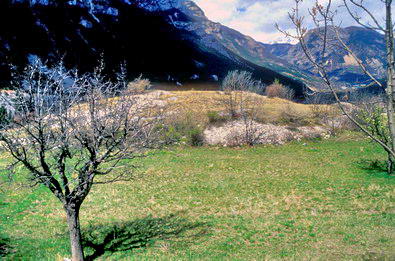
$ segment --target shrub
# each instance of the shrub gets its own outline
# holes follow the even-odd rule
[[[310,105],[311,112],[314,120],[317,123],[322,124],[326,126],[330,129],[331,134],[334,135],[340,131],[344,129],[350,129],[352,125],[350,127],[350,121],[342,115],[341,111],[335,106],[333,105],[326,105],[312,104],[314,105]]]
[[[221,115],[219,112],[215,111],[209,111],[207,114],[208,120],[210,124],[216,124],[226,122],[228,119],[229,118],[224,115]]]
[[[249,95],[246,94],[246,92],[251,92],[261,94],[264,88],[263,84],[259,81],[255,80],[250,72],[235,70],[237,71],[230,71],[224,79],[221,87],[225,94],[225,98],[221,101],[225,106],[227,111],[232,118],[238,118],[240,114],[244,112],[249,104]]]
[[[180,142],[182,138],[182,134],[178,131],[177,131],[176,127],[172,125],[168,126],[169,125],[158,125],[157,127],[157,131],[160,131],[162,134],[161,139],[162,143],[166,145],[171,145]]]
[[[194,146],[199,146],[203,145],[204,141],[203,132],[202,128],[197,124],[190,113],[185,114],[187,115],[178,115],[174,118],[168,119],[166,123],[158,127],[162,133],[162,141],[167,145],[175,144],[178,143],[183,142],[189,145]]]
[[[151,83],[149,79],[143,79],[141,74],[140,76],[131,82],[128,83],[128,90],[130,90],[132,92],[143,92],[151,88]]]
[[[204,144],[204,140],[203,131],[199,128],[194,128],[190,130],[189,129],[188,136],[188,144],[192,146],[201,146]]]
[[[294,91],[288,87],[287,87],[280,83],[278,79],[276,79],[271,85],[267,86],[265,91],[265,95],[270,98],[275,98],[275,97],[289,100],[293,100],[294,96]]]
[[[242,71],[234,70],[236,71],[230,71],[224,79],[221,86],[222,90],[226,92],[231,91],[247,91],[257,93],[261,93],[264,89],[264,87],[261,81],[255,80],[250,72]]]
[[[331,104],[331,101],[328,96],[321,93],[316,93],[312,95],[306,95],[306,104],[309,104],[312,120],[317,124],[321,124],[327,127],[333,136],[342,131],[347,130],[356,130],[356,126],[344,115],[336,104]],[[353,113],[357,107],[349,103],[342,103],[343,107],[350,113]]]
[[[356,117],[365,128],[369,130],[372,134],[378,138],[389,141],[390,139],[390,135],[388,127],[388,120],[385,109],[378,105],[373,105],[369,110],[365,109],[361,109],[355,112]]]

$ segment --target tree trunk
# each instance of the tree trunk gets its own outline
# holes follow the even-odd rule
[[[67,217],[67,221],[69,229],[72,258],[73,261],[83,261],[84,259],[83,249],[81,239],[81,235],[79,219],[79,207],[70,207],[66,206],[65,209],[66,209]]]
[[[390,175],[391,174],[394,172],[394,159],[391,154],[388,155],[387,166],[387,171]]]
[[[387,62],[387,114],[390,133],[390,142],[391,142],[390,146],[393,152],[395,151],[395,121],[394,117],[395,101],[395,70],[394,47],[394,41],[393,36],[394,38],[392,19],[392,9],[391,11],[392,0],[386,0],[386,30],[385,34],[386,40]],[[389,155],[389,158],[391,158],[388,163],[392,165],[393,161],[392,156],[393,155]],[[387,169],[391,175],[393,171],[393,167]]]

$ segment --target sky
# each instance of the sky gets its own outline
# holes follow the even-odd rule
[[[218,22],[241,32],[252,37],[256,40],[266,43],[281,42],[287,42],[291,39],[286,39],[275,27],[276,21],[282,29],[291,30],[292,26],[288,17],[288,13],[294,5],[294,0],[193,0],[202,8],[208,18],[214,22]],[[348,14],[343,4],[343,0],[333,0],[333,5],[337,11],[337,21],[341,22],[341,26],[347,26],[356,25],[352,18]],[[380,22],[384,25],[384,4],[377,0],[364,0],[366,7],[378,17]],[[304,15],[308,15],[308,9],[314,4],[315,0],[304,0],[302,5],[301,10]],[[357,12],[366,23],[369,17],[361,12]],[[305,19],[307,27],[313,27],[312,22]],[[323,3],[329,0],[318,0]]]

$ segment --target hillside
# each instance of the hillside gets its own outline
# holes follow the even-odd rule
[[[199,7],[191,1],[186,1],[181,4],[187,15],[192,21],[180,25],[190,31],[197,33],[201,38],[199,45],[205,46],[210,42],[210,46],[219,52],[225,54],[230,51],[249,61],[261,66],[269,68],[291,78],[298,79],[308,84],[309,86],[319,88],[316,83],[319,79],[312,66],[308,61],[303,52],[299,44],[264,44],[257,41],[252,38],[221,24],[210,21]],[[385,74],[385,44],[383,35],[371,30],[354,26],[341,29],[341,36],[344,41],[367,66],[369,71],[380,78]],[[348,87],[359,85],[365,85],[369,83],[367,77],[358,67],[356,63],[350,55],[338,45],[332,45],[328,54],[329,72],[332,80],[341,86]],[[319,29],[314,29],[309,31],[305,40],[308,46],[312,48],[312,53],[316,53],[322,45],[318,39],[317,33]],[[333,34],[328,37],[335,39]]]
[[[236,69],[252,71],[256,77],[267,83],[271,83],[276,78],[295,89],[298,96],[302,95],[305,85],[320,90],[320,80],[298,44],[263,44],[237,31],[218,23],[210,21],[196,4],[189,0],[166,0],[156,1],[148,0],[128,1],[124,0],[56,1],[42,0],[30,5],[27,0],[8,0],[0,2],[0,23],[9,25],[0,29],[0,80],[9,78],[8,63],[22,66],[37,56],[45,60],[54,61],[63,57],[69,67],[77,67],[83,71],[90,70],[96,63],[102,53],[111,72],[123,61],[127,61],[131,77],[135,77],[141,73],[154,80],[175,82],[212,81],[223,78],[227,71]],[[358,27],[343,28],[341,33],[344,40],[363,62],[367,64],[370,71],[379,78],[385,74],[384,43],[383,36],[373,31]],[[368,78],[362,73],[351,56],[339,47],[332,47],[328,55],[329,74],[338,87],[347,87],[363,86],[369,84]],[[317,28],[308,33],[306,41],[315,53],[321,45],[317,37]]]
[[[197,43],[201,46],[208,46],[216,51],[225,55],[230,52],[235,54],[255,64],[269,68],[285,76],[308,83],[315,77],[307,72],[302,72],[299,68],[293,65],[281,57],[277,51],[273,52],[272,49],[277,48],[277,44],[269,45],[263,44],[257,41],[252,38],[224,25],[210,21],[205,15],[203,11],[192,1],[184,1],[182,3],[183,9],[190,20],[188,22],[175,20],[175,23],[190,31],[195,33],[200,37]]]
[[[362,62],[367,65],[367,69],[374,75],[381,79],[385,74],[385,43],[384,36],[374,31],[359,27],[347,27],[340,30],[340,35],[342,39]],[[360,85],[365,86],[371,82],[369,78],[363,72],[359,67],[358,64],[350,54],[339,46],[333,31],[330,30],[329,39],[332,39],[329,48],[326,60],[328,64],[329,76],[335,81],[341,83],[347,87],[355,85]],[[277,55],[280,58],[288,61],[291,65],[295,66],[301,70],[307,72],[315,72],[314,68],[305,56],[300,44],[292,45],[285,45],[278,45],[272,46],[272,53]],[[320,29],[315,29],[308,32],[305,40],[310,49],[312,54],[316,54],[323,47],[318,35]]]
[[[230,50],[224,49],[220,51],[207,41],[203,41],[198,32],[189,29],[191,18],[190,9],[185,7],[183,1],[138,1],[134,2],[113,0],[85,2],[81,1],[68,2],[44,1],[31,5],[24,1],[12,1],[8,0],[0,2],[0,22],[10,26],[0,28],[0,63],[3,79],[7,76],[7,63],[23,66],[36,57],[54,62],[63,56],[67,67],[77,67],[83,71],[90,70],[96,65],[101,54],[104,55],[109,72],[113,72],[121,62],[126,61],[131,77],[141,74],[153,80],[183,82],[195,80],[212,81],[222,78],[230,70],[238,69],[252,71],[255,77],[266,83],[272,83],[276,77],[285,84],[293,87],[300,96],[303,92],[303,84],[297,81],[249,61]]]

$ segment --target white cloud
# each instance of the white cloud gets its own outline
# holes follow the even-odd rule
[[[265,42],[286,41],[283,35],[276,30],[275,23],[279,24],[281,28],[289,30],[292,26],[288,18],[288,13],[294,5],[294,0],[194,0],[205,12],[209,19],[219,22],[254,38],[259,41]],[[334,6],[337,12],[337,16],[342,22],[342,26],[346,26],[355,25],[355,23],[347,13],[343,6],[343,0],[332,0]],[[384,4],[377,0],[365,0],[365,4],[372,13],[379,17],[379,21],[384,23]],[[309,8],[313,6],[315,0],[305,0],[302,4],[301,9],[301,13],[307,17]],[[363,20],[368,21],[368,16],[362,16]],[[312,22],[308,22],[306,18],[307,26],[312,26]],[[329,0],[319,0],[324,3]]]
[[[215,1],[209,0],[195,0],[195,1],[204,11],[209,18],[216,22],[231,20],[229,19],[234,16],[238,5],[239,0],[213,0]]]

